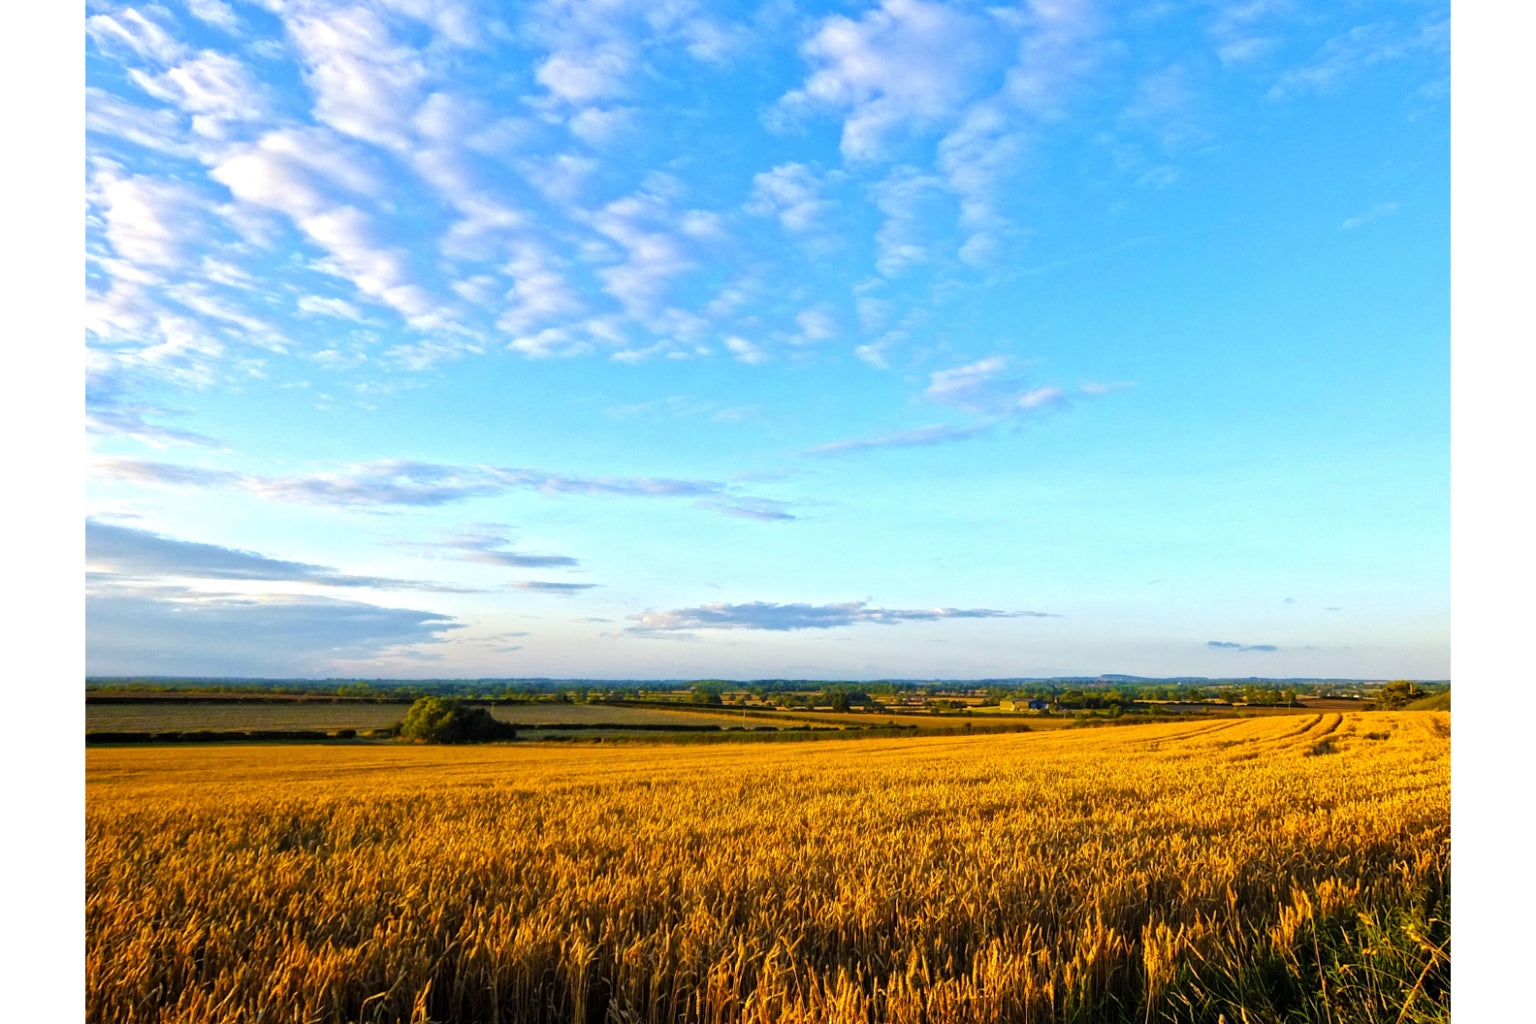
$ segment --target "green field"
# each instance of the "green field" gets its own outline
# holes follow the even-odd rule
[[[409,705],[347,702],[239,703],[167,699],[133,704],[86,704],[86,732],[152,732],[210,730],[319,730],[380,728],[401,721]],[[758,719],[727,712],[702,712],[550,702],[492,707],[494,717],[518,726],[578,725],[586,727],[611,726],[616,730],[637,726],[790,726],[802,723]]]

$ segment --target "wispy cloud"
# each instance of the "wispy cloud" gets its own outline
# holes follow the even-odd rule
[[[394,578],[343,573],[331,567],[281,559],[219,545],[175,539],[154,532],[90,519],[86,521],[86,567],[97,582],[136,580],[187,579],[229,581],[260,581],[301,583],[335,587],[461,593],[475,592],[465,588]]]
[[[887,0],[858,19],[837,15],[828,17],[801,50],[814,69],[801,87],[782,98],[780,108],[790,113],[823,107],[844,112],[841,146],[844,157],[855,160],[877,159],[885,154],[889,136],[900,128],[925,129],[948,119],[983,86],[988,71],[996,67],[1005,53],[993,23],[986,17],[920,0]]]
[[[213,139],[224,139],[235,125],[265,120],[270,103],[267,90],[243,63],[230,55],[206,49],[195,57],[159,74],[151,74],[135,69],[130,72],[131,78],[148,94],[176,106],[190,116],[192,132]]]
[[[106,14],[97,14],[86,19],[86,32],[98,46],[110,54],[136,57],[162,64],[171,64],[185,54],[186,48],[159,20],[152,20],[136,9],[128,8]],[[163,8],[156,12],[152,7],[152,13],[164,14]]]
[[[513,588],[525,590],[561,594],[572,594],[601,586],[597,584],[543,581],[517,581],[507,585]]]
[[[405,460],[391,460],[358,464],[333,473],[269,476],[120,456],[97,456],[92,466],[100,475],[133,483],[177,487],[234,488],[279,501],[334,507],[432,507],[519,490],[533,490],[546,495],[578,495],[603,497],[708,499],[702,505],[726,515],[767,520],[793,519],[786,502],[737,493],[728,482],[628,476],[578,477],[529,469],[480,466],[465,467]],[[478,549],[481,560],[495,558],[494,538]]]
[[[1395,214],[1399,209],[1399,204],[1395,202],[1388,202],[1375,205],[1361,213],[1346,219],[1340,225],[1343,230],[1354,230],[1366,224]]]
[[[1206,646],[1211,649],[1236,651],[1241,652],[1273,652],[1279,650],[1277,646],[1269,644],[1247,644],[1232,642],[1208,641]]]
[[[703,503],[707,507],[727,516],[762,521],[792,521],[798,517],[788,511],[792,504],[785,501],[749,496],[735,496],[727,498],[710,500]]]
[[[752,195],[744,208],[752,214],[776,217],[786,230],[796,233],[813,231],[834,207],[833,203],[823,197],[824,182],[814,169],[804,164],[791,162],[754,175]]]
[[[947,608],[909,609],[888,609],[860,601],[823,604],[752,602],[739,604],[719,603],[659,612],[651,611],[627,617],[637,624],[626,629],[629,633],[660,633],[700,629],[785,631],[807,629],[828,629],[864,623],[896,624],[901,622],[967,618],[1059,617],[1045,612]]]
[[[212,488],[238,486],[247,479],[243,474],[219,469],[175,464],[130,457],[102,456],[93,460],[92,468],[104,476],[129,482],[175,487],[207,487]]]
[[[1097,397],[1132,385],[1121,383],[1086,383],[1071,391],[1055,385],[1028,386],[1023,377],[1009,376],[1010,360],[1002,356],[993,356],[964,365],[931,373],[923,397],[980,417],[975,423],[959,425],[937,424],[870,438],[834,442],[810,448],[800,454],[826,457],[846,455],[874,449],[917,447],[965,441],[989,433],[1006,421],[1069,406],[1073,397]]]
[[[812,456],[832,457],[885,448],[905,448],[937,445],[966,440],[990,432],[993,428],[992,423],[963,426],[936,424],[872,438],[833,442],[808,449],[800,454]]]
[[[513,550],[510,539],[501,529],[489,526],[483,529],[467,532],[444,542],[412,544],[408,546],[434,551],[445,551],[462,560],[507,568],[548,568],[575,567],[580,561],[572,556],[552,554],[536,554]]]
[[[1340,88],[1348,80],[1369,67],[1423,53],[1446,54],[1449,47],[1449,18],[1441,12],[1434,12],[1409,29],[1387,22],[1359,25],[1328,40],[1310,62],[1293,68],[1284,73],[1269,91],[1269,99],[1284,99],[1306,94],[1325,94]]]
[[[167,416],[167,411],[153,406],[125,400],[114,385],[94,386],[88,383],[86,401],[86,427],[91,434],[132,438],[158,448],[170,444],[218,448],[223,446],[216,439],[197,432],[168,426],[153,422],[147,417]]]

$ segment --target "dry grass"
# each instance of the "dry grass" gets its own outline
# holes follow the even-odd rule
[[[1151,1020],[1447,1020],[1449,714],[1410,713],[1242,720],[1028,734],[740,747],[226,747],[88,750],[87,1020],[112,1022],[363,1021],[781,1022]]]

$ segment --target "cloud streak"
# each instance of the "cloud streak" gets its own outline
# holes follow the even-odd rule
[[[1097,397],[1130,386],[1123,383],[1086,383],[1071,391],[1055,385],[1025,386],[1021,378],[1004,376],[1011,363],[1005,356],[993,356],[954,368],[931,372],[924,397],[938,404],[949,405],[979,418],[971,424],[934,424],[871,438],[839,441],[817,446],[799,453],[804,456],[837,457],[876,449],[921,447],[965,441],[991,432],[1007,421],[1070,407],[1073,398]]]
[[[455,552],[454,557],[466,561],[508,568],[550,568],[573,567],[579,565],[579,560],[571,556],[552,554],[534,554],[513,550],[509,538],[498,529],[486,529],[481,532],[468,533],[444,542],[410,545],[414,547]]]
[[[1246,644],[1234,642],[1208,641],[1206,646],[1211,649],[1241,652],[1272,652],[1280,650],[1277,646],[1269,644]]]
[[[729,485],[718,481],[626,476],[579,477],[530,469],[481,466],[464,467],[407,460],[387,460],[357,464],[335,473],[271,476],[168,463],[132,457],[99,456],[93,466],[103,476],[140,484],[240,489],[275,500],[334,507],[432,507],[474,498],[494,496],[516,490],[533,490],[546,495],[574,495],[645,498],[725,498],[728,505],[759,500],[729,494]]]
[[[88,519],[86,523],[86,565],[98,582],[176,578],[227,581],[258,581],[304,583],[333,587],[396,590],[404,589],[448,593],[472,593],[470,589],[388,577],[346,574],[327,566],[273,558],[253,552],[206,543],[180,540],[149,531]]]
[[[994,427],[991,423],[966,426],[955,426],[938,424],[871,438],[832,442],[807,449],[802,455],[825,457],[836,457],[875,449],[923,447],[962,441],[990,432]]]
[[[717,603],[665,611],[649,611],[627,617],[637,624],[626,628],[626,632],[641,634],[680,632],[699,629],[787,631],[810,629],[829,629],[865,623],[894,624],[902,622],[970,618],[1060,617],[1048,613],[1033,611],[1007,611],[981,608],[963,609],[941,607],[922,609],[893,609],[874,606],[862,601],[821,604],[759,602],[737,604]]]
[[[572,594],[601,586],[597,584],[539,581],[519,581],[508,584],[510,587],[523,590],[560,594]]]

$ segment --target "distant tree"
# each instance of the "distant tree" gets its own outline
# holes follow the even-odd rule
[[[1377,709],[1384,710],[1396,710],[1413,701],[1420,699],[1426,695],[1416,684],[1407,680],[1399,680],[1385,684],[1377,695],[1374,702]]]
[[[690,690],[689,699],[690,703],[706,705],[722,705],[721,688],[717,685],[699,684],[693,686]]]
[[[417,699],[408,710],[398,732],[402,738],[431,743],[457,744],[516,738],[515,728],[494,718],[487,709],[465,705],[456,700],[430,696]]]

